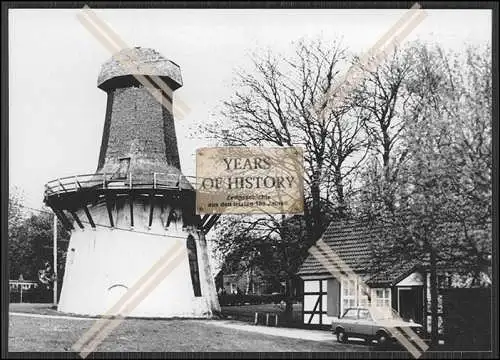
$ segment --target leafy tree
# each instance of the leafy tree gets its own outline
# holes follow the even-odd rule
[[[365,169],[365,175],[371,176],[371,183],[382,190],[377,194],[383,196],[382,200],[384,207],[390,211],[394,211],[396,186],[399,171],[408,156],[408,150],[403,141],[403,135],[408,129],[407,125],[408,119],[418,113],[418,108],[411,108],[414,91],[412,86],[417,75],[416,58],[415,53],[419,47],[414,42],[404,47],[396,47],[379,63],[369,62],[365,64],[360,63],[357,57],[353,63],[363,71],[363,79],[354,91],[359,114],[365,119],[364,124],[369,141],[371,153],[370,161]]]
[[[23,212],[22,201],[23,203],[22,195],[19,190],[14,188],[9,192],[8,207],[8,233],[9,239],[17,236],[19,226],[22,221],[23,217]]]
[[[299,267],[307,255],[307,250],[311,244],[307,243],[304,239],[306,234],[304,218],[300,216],[291,217],[271,225],[267,220],[262,218],[256,219],[250,216],[238,216],[233,218],[223,220],[226,224],[222,223],[217,226],[215,239],[217,252],[223,256],[226,269],[230,269],[241,275],[250,271],[255,271],[260,273],[261,278],[273,284],[275,288],[279,288],[282,281],[287,281],[287,304],[285,310],[286,314],[291,314],[292,306],[290,296],[291,284]],[[231,223],[231,227],[226,226]]]
[[[9,240],[8,244],[9,258],[9,277],[16,280],[22,274],[24,279],[35,280],[39,280],[39,271],[46,268],[47,262],[52,266],[53,258],[53,215],[48,208],[28,216],[24,215],[22,201],[16,193],[11,193],[9,197]],[[69,239],[69,234],[58,221],[58,276],[61,280],[64,272],[67,243]]]
[[[218,125],[208,130],[224,145],[254,145],[303,146],[305,150],[306,207],[304,217],[231,217],[220,223],[217,239],[217,250],[233,263],[240,262],[243,269],[259,266],[280,277],[292,276],[306,255],[306,250],[325,229],[330,218],[351,213],[366,215],[383,225],[385,232],[378,243],[374,244],[373,269],[382,269],[397,262],[418,259],[429,268],[431,286],[432,338],[437,341],[437,274],[440,267],[458,270],[478,283],[490,264],[491,254],[491,58],[490,49],[468,48],[464,54],[453,53],[436,46],[415,42],[394,50],[387,59],[374,67],[360,66],[364,72],[358,87],[346,96],[336,93],[325,102],[325,97],[339,81],[339,70],[349,63],[347,52],[336,43],[330,49],[319,42],[298,43],[296,57],[285,59],[269,53],[254,57],[255,72],[237,74],[239,89],[233,98],[226,102],[223,114],[232,123],[224,130]],[[361,182],[357,181],[358,172],[362,175]]]
[[[491,253],[491,70],[489,48],[482,51],[468,47],[465,57],[445,51],[438,47],[433,48],[416,44],[415,51],[417,57],[415,77],[406,85],[413,91],[407,103],[408,110],[401,138],[407,153],[407,159],[398,170],[398,176],[392,179],[395,191],[390,194],[393,200],[391,209],[382,201],[385,189],[369,179],[366,188],[368,193],[366,211],[383,223],[386,230],[379,243],[374,244],[374,268],[384,268],[392,263],[416,258],[426,265],[430,272],[432,339],[437,342],[437,306],[438,288],[437,279],[438,269],[442,268],[467,275],[477,282],[488,267]]]

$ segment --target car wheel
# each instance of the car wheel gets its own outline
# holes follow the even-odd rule
[[[388,339],[389,341],[388,335],[384,332],[382,331],[377,334],[376,338],[378,346],[381,347],[386,346],[388,343]]]
[[[344,330],[341,330],[337,331],[337,341],[343,343],[347,343],[348,339],[348,337]]]

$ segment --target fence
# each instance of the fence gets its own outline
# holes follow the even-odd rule
[[[9,299],[10,303],[53,303],[53,293],[51,289],[47,289],[42,286],[38,286],[37,288],[33,288],[26,290],[21,291],[17,289],[10,289],[9,294]]]
[[[442,289],[443,301],[443,329],[445,342],[445,346],[451,350],[456,351],[487,351],[491,349],[491,288],[452,288],[452,289]]]

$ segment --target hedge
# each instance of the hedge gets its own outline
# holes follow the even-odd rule
[[[233,305],[256,304],[266,304],[273,303],[277,304],[286,299],[283,294],[271,294],[255,295],[247,294],[249,295],[241,294],[224,294],[219,296],[219,302],[221,306]]]

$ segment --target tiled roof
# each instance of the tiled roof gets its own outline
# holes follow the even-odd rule
[[[350,219],[348,220],[344,219],[342,220],[335,220],[331,222],[321,239],[329,246],[331,250],[341,258],[352,270],[361,274],[368,271],[371,254],[370,245],[380,233],[380,231],[372,227],[369,223],[357,220]],[[328,274],[329,272],[314,255],[310,254],[299,269],[298,275],[309,275]]]
[[[371,287],[384,286],[393,286],[402,280],[411,273],[415,271],[420,264],[419,260],[414,260],[410,261],[405,261],[397,263],[393,266],[383,271],[381,271],[373,275],[368,279],[366,280],[366,284]]]
[[[387,234],[387,229],[382,228],[382,224],[376,225],[368,221],[352,219],[333,220],[324,233],[322,239],[334,253],[338,255],[350,269],[360,275],[369,286],[393,286],[428,261],[425,257],[422,261],[414,259],[409,261],[402,260],[387,268],[377,273],[370,271],[371,244]],[[330,273],[313,254],[309,254],[296,274],[302,276],[313,275],[330,275]],[[491,236],[490,224],[474,225],[468,235],[477,239],[476,244],[480,244],[481,238]],[[462,224],[444,220],[438,228],[446,233],[448,238],[452,236],[464,236],[460,234]],[[453,271],[460,272],[460,268],[455,268],[449,265],[438,264],[438,272]]]
[[[335,220],[331,222],[321,239],[327,244],[334,254],[338,255],[343,262],[353,271],[364,278],[368,286],[392,286],[410,273],[418,265],[418,261],[412,261],[399,263],[388,269],[374,274],[370,273],[371,248],[371,244],[378,240],[380,236],[384,236],[382,228],[366,221],[352,219]],[[307,275],[328,275],[330,273],[313,254],[309,255],[299,269],[297,274],[302,276]]]

